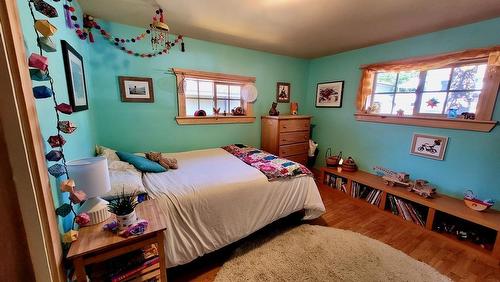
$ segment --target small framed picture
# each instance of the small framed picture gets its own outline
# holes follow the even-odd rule
[[[278,82],[277,85],[277,102],[280,103],[286,103],[290,102],[290,94],[291,88],[290,83],[280,82]]]
[[[154,101],[153,82],[151,78],[135,77],[131,77],[119,76],[120,92],[122,102],[138,102],[153,103]]]
[[[316,107],[338,108],[342,107],[342,99],[343,93],[344,81],[335,81],[331,82],[317,83],[316,103]]]
[[[413,136],[411,148],[410,153],[411,154],[419,156],[443,161],[448,141],[448,137],[436,136],[415,133]]]
[[[61,39],[62,51],[63,59],[66,77],[68,91],[69,101],[72,107],[73,112],[82,111],[88,109],[88,100],[87,95],[85,75],[83,61],[83,57],[67,42]]]

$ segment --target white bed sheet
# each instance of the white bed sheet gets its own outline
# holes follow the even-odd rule
[[[305,208],[305,219],[313,219],[324,213],[325,209],[313,178],[309,176],[297,177],[292,179],[269,182],[260,171],[246,164],[221,148],[211,149],[170,154],[166,156],[177,158],[179,166],[178,170],[170,170],[164,173],[146,173],[143,178],[144,186],[151,197],[159,200],[167,223],[166,244],[167,267],[171,267],[189,262],[200,256],[218,249],[242,238],[278,219]]]

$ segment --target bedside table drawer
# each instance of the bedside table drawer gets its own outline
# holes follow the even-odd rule
[[[302,154],[307,154],[308,148],[308,143],[301,143],[297,144],[280,146],[279,149],[279,155],[280,157],[284,157]]]
[[[279,128],[279,132],[285,132],[304,131],[308,131],[310,128],[310,120],[308,119],[298,119],[296,120],[286,120],[280,121]]]
[[[309,138],[309,131],[301,131],[297,132],[293,132],[285,133],[280,134],[279,139],[279,144],[282,145],[292,144],[297,143],[308,142]]]

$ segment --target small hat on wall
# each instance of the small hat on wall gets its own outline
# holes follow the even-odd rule
[[[47,52],[56,52],[57,50],[55,45],[51,38],[43,36],[39,38],[39,44],[42,49]]]
[[[47,20],[36,20],[35,25],[35,29],[41,34],[46,37],[47,37],[51,36],[55,34],[57,30],[58,29]]]
[[[42,0],[34,0],[32,1],[36,10],[40,13],[50,18],[54,18],[58,16],[57,10],[54,7]]]
[[[53,93],[51,89],[45,86],[37,86],[33,88],[33,93],[35,98],[38,99],[42,99],[51,97]]]
[[[41,55],[34,53],[32,53],[28,59],[28,65],[31,67],[39,69],[43,71],[46,71],[48,67],[48,58],[45,57]]]

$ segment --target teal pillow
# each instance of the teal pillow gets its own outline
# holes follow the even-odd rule
[[[121,161],[124,161],[129,163],[133,165],[134,167],[142,172],[154,172],[152,173],[166,172],[167,170],[159,164],[153,161],[149,160],[144,157],[135,155],[130,153],[122,152],[116,152]]]

